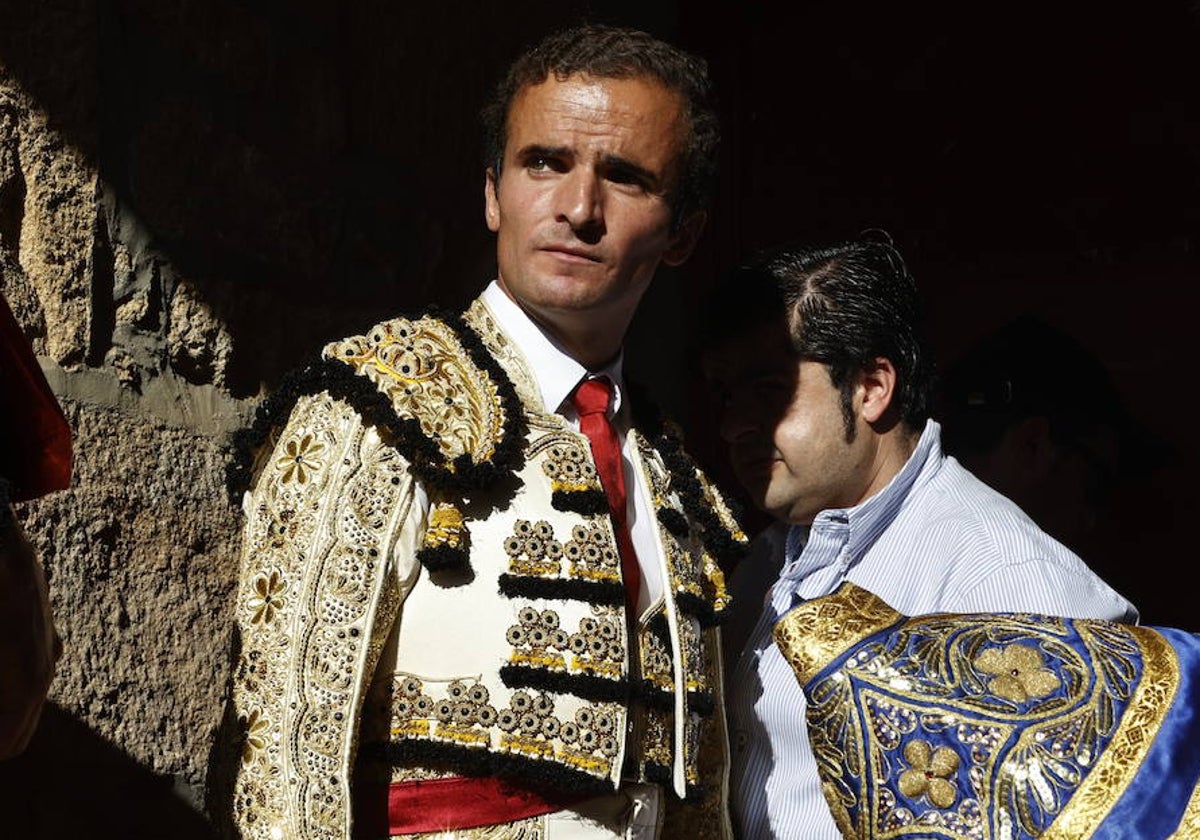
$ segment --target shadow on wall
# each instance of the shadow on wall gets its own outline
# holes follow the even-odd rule
[[[24,754],[0,763],[0,835],[12,838],[47,840],[135,840],[170,837],[176,840],[211,840],[215,835],[191,798],[191,791],[177,788],[173,780],[155,774],[52,703],[47,705],[35,737]]]

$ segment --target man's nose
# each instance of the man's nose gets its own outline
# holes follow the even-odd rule
[[[596,173],[584,167],[576,167],[566,174],[559,184],[557,215],[578,233],[585,231],[597,231],[603,229],[603,201],[601,180]]]

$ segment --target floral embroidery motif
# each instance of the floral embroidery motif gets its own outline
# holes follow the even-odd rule
[[[619,567],[619,558],[610,535],[597,525],[575,525],[572,530],[572,539],[563,547],[563,553],[569,562],[571,576],[596,581],[620,582]]]
[[[606,769],[619,751],[616,722],[619,718],[614,709],[606,705],[582,707],[576,710],[573,719],[564,722],[554,715],[554,700],[550,695],[540,692],[536,695],[519,689],[512,696],[509,707],[500,711],[496,724],[505,734],[501,739],[502,747],[518,753],[543,757],[555,756],[554,740],[558,740],[564,745],[557,755],[573,765],[592,772]],[[597,759],[597,751],[607,760]]]
[[[561,671],[569,669],[565,654],[571,653],[570,670],[587,672],[611,678],[619,677],[624,663],[625,649],[617,621],[601,617],[583,617],[576,632],[569,633],[560,627],[558,614],[552,610],[540,611],[531,606],[526,606],[518,613],[519,623],[510,626],[507,631],[507,641],[514,649],[509,661],[517,665],[533,666]]]
[[[259,708],[254,708],[246,716],[238,718],[245,734],[245,739],[242,752],[242,766],[249,766],[260,756],[267,746],[267,736],[270,726],[270,722]]]
[[[395,736],[429,736],[468,745],[485,745],[490,741],[485,729],[497,723],[497,711],[490,703],[490,692],[479,681],[460,679],[449,681],[444,696],[436,700],[427,692],[424,680],[412,675],[398,675],[394,690],[396,696],[393,703],[391,733]]]
[[[503,434],[505,413],[496,384],[472,363],[457,334],[449,325],[435,318],[426,317],[415,320],[400,318],[381,323],[368,334],[327,345],[323,354],[349,363],[389,396],[398,415],[416,419],[423,433],[437,444],[444,457],[451,460],[467,452],[475,463],[490,461]]]
[[[275,568],[267,572],[259,574],[253,582],[253,594],[249,601],[249,606],[252,611],[251,621],[252,625],[269,624],[273,621],[276,614],[283,606],[282,594],[287,586],[279,570]]]
[[[509,570],[513,573],[540,576],[557,576],[561,569],[560,560],[564,552],[562,544],[555,539],[552,526],[543,519],[533,523],[522,519],[515,522],[513,534],[505,540],[504,549],[510,558]]]
[[[1052,671],[1044,667],[1043,656],[1037,648],[1022,644],[1012,644],[1001,649],[991,648],[984,651],[976,658],[974,665],[980,672],[994,676],[989,685],[989,689],[998,696],[1017,702],[1025,702],[1030,699],[1044,697],[1060,687],[1060,680]]]
[[[653,623],[642,628],[639,634],[642,679],[661,691],[669,692],[673,690],[673,665],[668,636],[665,634],[665,618],[662,622],[664,633],[655,632]]]
[[[558,443],[547,450],[547,459],[542,466],[544,472],[551,480],[554,492],[576,492],[600,488],[598,477],[593,465],[581,447],[567,443]]]
[[[950,808],[957,798],[957,790],[950,778],[957,772],[960,762],[958,754],[948,747],[932,748],[928,742],[921,740],[912,740],[904,747],[904,756],[911,766],[900,775],[898,783],[900,792],[906,797],[913,798],[924,796],[936,807],[942,809]]]
[[[618,677],[622,672],[625,656],[625,650],[620,630],[617,621],[600,617],[585,617],[580,620],[578,631],[569,637],[569,648],[575,656],[574,665],[581,670],[600,674],[610,677]]]
[[[310,473],[318,471],[324,466],[319,456],[323,452],[325,445],[316,441],[311,433],[306,433],[299,440],[295,439],[290,440],[285,444],[284,453],[277,461],[277,465],[283,472],[281,479],[285,484],[295,479],[298,484],[306,484],[310,477]]]
[[[559,626],[560,620],[558,614],[552,610],[539,611],[531,606],[525,606],[518,614],[519,623],[509,627],[506,635],[508,643],[516,649],[510,660],[516,664],[534,665],[559,670],[565,669],[566,665],[563,654],[569,649],[570,637]]]

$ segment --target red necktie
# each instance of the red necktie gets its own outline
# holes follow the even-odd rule
[[[640,573],[628,526],[626,514],[626,494],[621,446],[617,433],[608,417],[608,410],[612,397],[612,383],[606,378],[584,379],[570,397],[579,417],[581,431],[588,437],[602,486],[607,497],[617,539],[627,600],[631,610],[636,614],[640,581]]]

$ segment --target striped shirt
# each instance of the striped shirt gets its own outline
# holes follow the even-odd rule
[[[1012,502],[990,488],[941,451],[939,425],[930,419],[909,461],[883,490],[853,508],[822,511],[810,527],[775,524],[762,533],[733,576],[735,612],[726,632],[731,655],[728,703],[733,754],[732,806],[740,840],[842,840],[822,796],[819,777],[804,725],[805,699],[792,670],[773,643],[771,632],[776,619],[800,601],[830,594],[846,579],[876,594],[905,616],[934,612],[1031,611],[1067,617],[1138,621],[1137,610],[1091,571],[1079,557],[1045,533]]]

